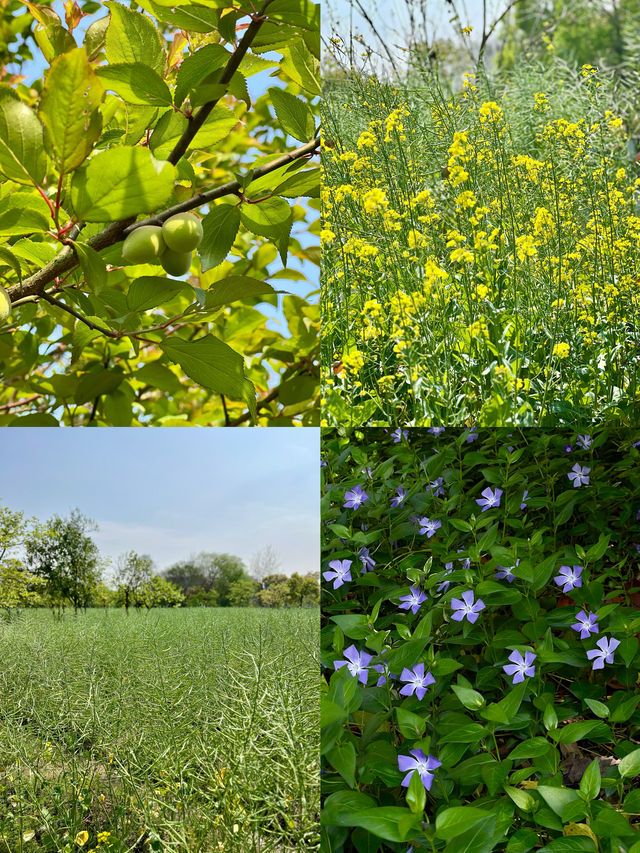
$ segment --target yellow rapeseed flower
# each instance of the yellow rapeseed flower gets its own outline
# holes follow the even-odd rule
[[[85,845],[89,837],[89,833],[86,831],[81,831],[76,835],[74,840],[76,845],[81,847]]]

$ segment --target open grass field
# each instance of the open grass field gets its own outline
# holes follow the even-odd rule
[[[185,853],[310,853],[318,850],[319,720],[318,613],[316,609],[265,610],[196,608],[154,611],[144,614],[94,610],[56,622],[48,611],[27,611],[16,621],[0,625],[0,851],[4,853],[166,851]]]
[[[625,82],[589,65],[574,68],[523,62],[506,74],[488,74],[477,68],[448,89],[429,73],[393,85],[354,71],[327,85],[324,111],[323,345],[325,424],[424,425],[578,425],[592,422],[638,424],[640,393],[640,164],[630,127],[638,128],[637,98]]]

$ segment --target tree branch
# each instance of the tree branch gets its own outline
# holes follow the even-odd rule
[[[259,12],[255,13],[251,22],[235,50],[231,55],[217,83],[226,86],[232,79],[246,53],[265,20],[264,13],[273,0],[265,0]],[[192,140],[223,95],[203,105],[194,115],[189,118],[187,128],[167,158],[169,162],[175,165],[183,156]]]
[[[202,193],[148,219],[136,223],[134,217],[112,223],[101,232],[88,240],[87,244],[97,252],[120,241],[134,228],[144,224],[158,224],[176,213],[193,209],[225,195],[236,194],[242,189],[243,184],[238,181],[232,181],[213,189]],[[72,269],[78,263],[74,248],[67,245],[48,265],[23,281],[10,287],[7,292],[12,303],[31,295],[42,295],[46,286],[64,273]],[[321,141],[317,138],[305,145],[274,160],[262,167],[257,168],[253,174],[254,179],[261,177],[291,162],[316,153]]]

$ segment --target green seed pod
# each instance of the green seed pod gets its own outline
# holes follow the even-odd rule
[[[202,238],[203,230],[200,220],[190,213],[184,213],[172,216],[163,223],[162,230],[163,236],[167,247],[175,252],[183,253],[193,251],[199,244]]]
[[[8,294],[6,290],[2,287],[0,287],[0,322],[3,322],[8,319],[11,313],[11,302]]]
[[[192,256],[192,252],[176,252],[168,248],[164,252],[161,258],[161,263],[166,272],[173,276],[181,276],[188,272],[191,266]]]
[[[122,247],[123,258],[129,262],[135,264],[147,263],[151,264],[160,262],[160,256],[165,248],[161,226],[141,226],[130,233],[125,240]]]

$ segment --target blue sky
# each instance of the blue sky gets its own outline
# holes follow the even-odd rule
[[[102,553],[115,559],[117,555],[131,549],[152,555],[158,571],[201,550],[232,553],[249,563],[252,555],[269,544],[278,552],[284,573],[319,571],[319,429],[131,428],[102,428],[90,429],[0,428],[0,446],[4,448],[0,496],[1,504],[44,520],[55,514],[65,515],[75,506],[98,523],[101,530],[93,536]]]

